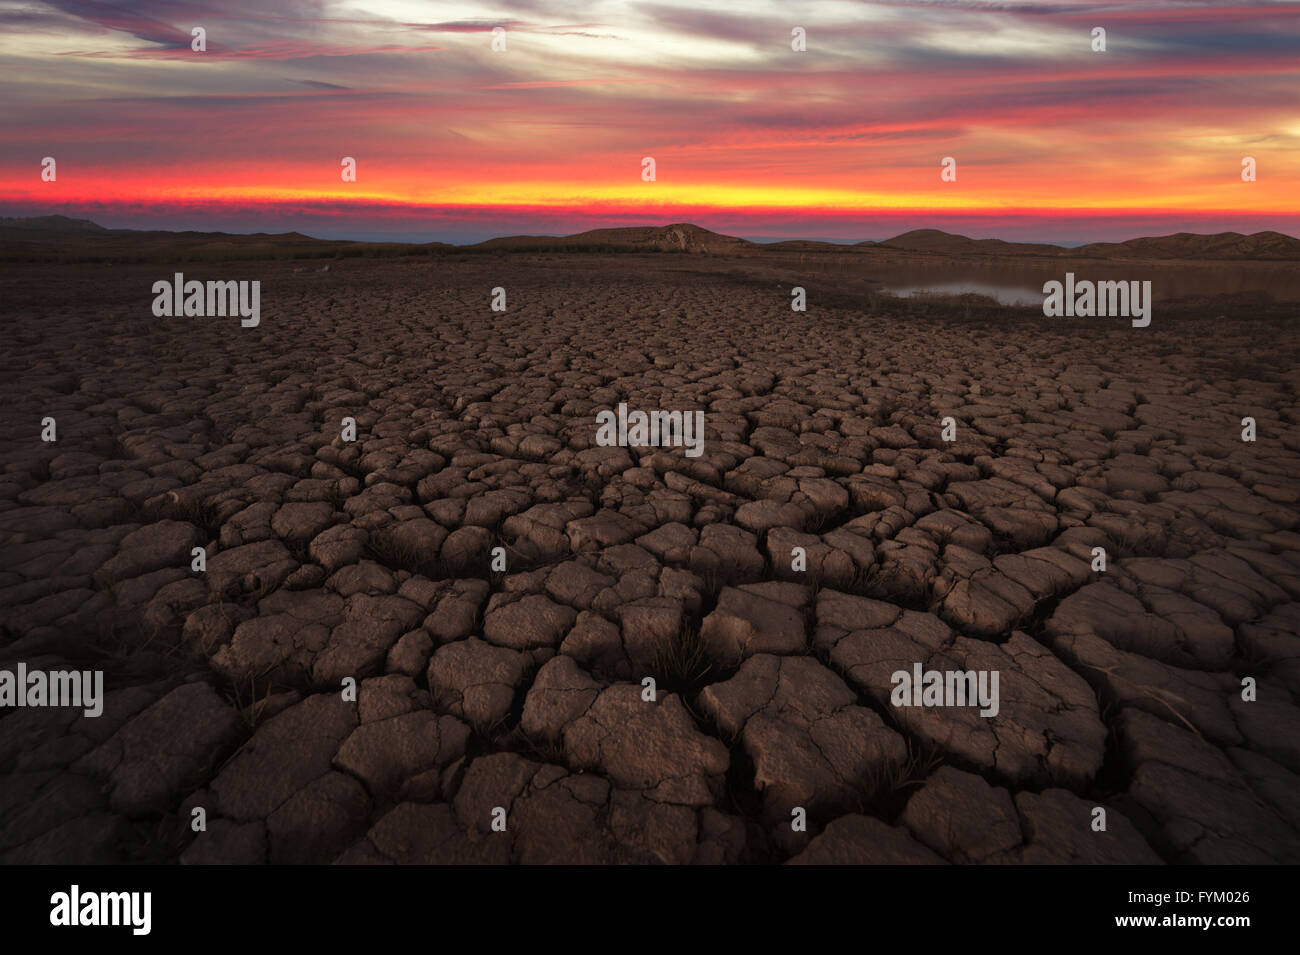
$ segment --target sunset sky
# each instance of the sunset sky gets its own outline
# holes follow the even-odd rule
[[[799,3],[776,1],[429,3],[412,0],[220,0],[209,3],[0,0],[0,216],[63,213],[118,227],[244,232],[297,230],[316,236],[460,242],[507,234],[566,234],[594,227],[687,222],[750,238],[876,239],[928,226],[980,237],[1077,242],[1167,233],[1276,230],[1300,236],[1300,4],[1257,2],[986,3],[973,0]],[[948,155],[957,160],[957,182],[941,182],[940,163]],[[357,158],[357,182],[341,181],[340,159]],[[1243,156],[1257,159],[1258,182],[1241,181]],[[191,51],[193,27],[206,29],[207,52]],[[1107,52],[1092,52],[1091,31],[1105,27]],[[41,181],[41,160],[57,161],[57,182]],[[807,52],[791,50],[792,28],[806,30]],[[645,156],[656,159],[656,182],[641,181]],[[505,27],[506,52],[491,50],[495,26]]]

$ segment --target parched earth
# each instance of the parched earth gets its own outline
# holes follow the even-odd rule
[[[171,266],[36,266],[0,271],[6,346],[0,358],[0,668],[103,670],[103,716],[67,707],[0,710],[0,862],[898,862],[1300,862],[1300,445],[1296,327],[1239,309],[1210,322],[1159,308],[1145,330],[1121,320],[1055,320],[1009,311],[992,321],[897,302],[884,315],[810,270],[807,313],[790,311],[790,280],[703,256],[459,256],[438,260],[244,263],[185,268],[187,278],[260,279],[262,324],[245,330],[236,318],[154,319],[150,288]],[[623,402],[631,409],[705,411],[705,449],[597,447],[595,413]],[[891,674],[913,668],[998,672],[1000,708],[894,706]],[[496,286],[507,289],[507,312],[488,308]],[[40,440],[44,417],[56,419],[57,441]],[[1241,440],[1245,416],[1256,419],[1257,441]]]

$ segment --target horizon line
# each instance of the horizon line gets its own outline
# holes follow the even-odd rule
[[[418,230],[351,229],[347,235],[312,234],[318,230],[293,229],[271,232],[264,229],[214,228],[173,228],[142,226],[107,226],[89,216],[70,216],[63,212],[49,212],[33,215],[4,215],[5,209],[0,205],[0,220],[19,222],[61,218],[73,222],[86,222],[108,232],[122,232],[224,235],[244,237],[262,236],[277,237],[296,235],[316,241],[419,246],[437,244],[459,247],[470,247],[498,239],[562,239],[573,238],[593,232],[644,229],[665,229],[677,226],[696,228],[722,238],[736,239],[760,246],[792,242],[809,242],[852,248],[863,243],[883,243],[919,232],[931,232],[972,241],[1000,241],[1015,245],[1042,245],[1068,249],[1097,244],[1117,244],[1144,239],[1158,239],[1181,235],[1208,237],[1219,235],[1239,235],[1243,237],[1271,233],[1300,241],[1300,236],[1280,229],[1263,229],[1247,232],[1234,229],[1200,232],[1181,229],[1173,232],[1132,234],[1122,239],[1057,239],[967,235],[932,226],[921,226],[882,237],[838,238],[825,236],[789,235],[778,236],[724,232],[687,220],[615,225],[599,225],[573,232],[497,232],[465,243],[436,238],[408,238]]]

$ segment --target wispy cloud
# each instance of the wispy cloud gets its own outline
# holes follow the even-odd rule
[[[1295,109],[1300,77],[1300,4],[1285,2],[986,3],[967,0],[800,3],[594,0],[582,5],[530,0],[503,9],[471,2],[436,8],[417,0],[231,0],[220,5],[153,0],[116,4],[90,0],[0,1],[0,204],[78,203],[160,208],[206,194],[237,218],[271,214],[276,201],[352,208],[357,201],[424,210],[471,209],[512,222],[538,216],[579,224],[640,208],[677,219],[709,214],[729,220],[750,210],[787,210],[788,234],[807,216],[871,208],[1005,217],[1008,209],[1164,214],[1172,230],[1207,213],[1300,218],[1300,124]],[[57,183],[41,182],[37,162],[48,154],[61,159]],[[358,182],[342,183],[337,166],[342,155],[358,158]],[[1259,181],[1243,184],[1237,171],[1248,153],[1259,162]],[[957,158],[958,182],[940,182],[939,160]],[[644,155],[657,158],[657,182],[639,178]],[[1090,49],[1095,26],[1107,29],[1107,52]],[[191,50],[192,29],[206,30],[207,52]],[[795,27],[806,30],[807,52],[790,49]],[[493,52],[492,28],[505,28],[507,50]]]

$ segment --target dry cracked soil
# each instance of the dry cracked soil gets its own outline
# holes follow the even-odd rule
[[[1152,325],[880,304],[808,276],[808,312],[790,311],[790,284],[755,266],[684,255],[465,255],[426,261],[259,262],[191,269],[195,277],[262,281],[261,325],[245,330],[236,318],[153,318],[151,284],[174,270],[154,265],[8,266],[0,274],[7,343],[0,361],[0,668],[103,670],[103,715],[62,707],[6,708],[0,715],[0,862],[366,863],[535,862],[1239,863],[1300,861],[1300,523],[1295,315],[1269,319],[1244,306],[1213,318],[1156,310]],[[633,409],[705,411],[705,451],[597,446],[595,413],[623,402]],[[923,668],[998,672],[1000,709],[893,706],[891,673]],[[507,312],[489,310],[494,286],[507,289]],[[41,441],[42,418],[56,419],[57,441]],[[1242,441],[1244,416],[1257,420],[1257,441]]]

